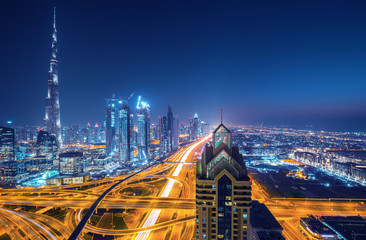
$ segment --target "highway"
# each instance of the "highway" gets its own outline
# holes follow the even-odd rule
[[[38,188],[8,189],[0,189],[0,233],[6,233],[13,239],[93,239],[99,239],[105,236],[117,237],[121,239],[137,239],[141,240],[158,239],[193,239],[195,228],[195,167],[194,163],[202,150],[205,142],[209,140],[208,137],[183,147],[166,159],[166,162],[148,167],[140,172],[71,186]],[[364,200],[311,199],[299,199],[271,198],[260,185],[253,181],[252,199],[265,204],[283,227],[285,239],[306,239],[310,237],[300,231],[299,220],[308,214],[327,215],[357,215],[366,216]],[[72,235],[76,228],[80,234]]]
[[[196,151],[200,150],[209,137],[185,146],[175,153],[167,158],[165,163],[149,166],[134,174],[105,179],[71,186],[36,188],[10,189],[0,189],[0,196],[0,224],[0,228],[16,239],[89,239],[93,235],[98,238],[106,235],[117,236],[128,239],[156,239],[161,237],[171,239],[177,236],[181,239],[191,239],[194,233],[195,189],[194,181],[195,177],[195,165],[191,164],[197,156]],[[132,223],[128,227],[120,228],[112,227],[115,222],[114,218],[119,214],[112,212],[119,209],[125,211],[132,211],[135,216]],[[113,216],[112,223],[108,225],[104,224],[99,219]],[[100,211],[107,213],[98,215]],[[110,208],[112,213],[107,212]],[[127,215],[126,219],[132,218]],[[97,222],[92,222],[98,218]]]

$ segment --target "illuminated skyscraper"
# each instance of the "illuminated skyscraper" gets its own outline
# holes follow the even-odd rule
[[[138,101],[136,108],[137,118],[137,128],[138,126],[137,133],[137,138],[138,158],[140,160],[148,160],[150,157],[150,105],[143,101],[141,101],[141,96],[139,96]]]
[[[121,108],[119,110],[119,129],[120,127],[119,136],[119,140],[120,156],[121,164],[132,161],[131,160],[131,138],[132,132],[130,116],[131,116],[129,106],[128,108],[127,104],[123,104]],[[118,103],[122,104],[122,100]]]
[[[57,41],[56,18],[56,8],[54,8],[54,14],[53,31],[52,38],[51,53],[50,68],[48,76],[48,93],[46,98],[45,117],[45,129],[50,133],[55,134],[59,145],[62,145],[60,114],[59,93],[58,70],[57,47]]]
[[[173,118],[172,136],[173,138],[173,150],[177,150],[179,147],[179,120],[177,115],[176,114]]]
[[[16,136],[15,129],[6,127],[0,126],[0,163],[4,161],[11,161],[15,160],[16,155],[15,151],[16,147]]]
[[[117,111],[118,101],[114,93],[111,98],[106,100],[107,105],[106,110],[106,153],[109,154],[116,150],[117,144],[117,139],[116,134],[118,121],[117,120]]]
[[[249,239],[249,223],[251,199],[251,182],[247,174],[247,170],[242,156],[239,152],[238,148],[232,146],[232,133],[221,123],[213,133],[211,145],[206,145],[201,161],[197,162],[196,201],[197,206],[196,221],[197,239],[223,239],[227,240],[236,239],[245,240]]]
[[[160,157],[164,157],[166,155],[167,151],[168,139],[167,138],[167,120],[166,116],[161,116],[163,117],[159,117],[159,155]]]
[[[37,145],[36,143],[37,151],[37,156],[44,156],[51,157],[55,160],[58,156],[58,148],[56,139],[55,135],[51,134],[46,131],[40,130],[37,139]]]
[[[16,160],[16,138],[15,129],[11,128],[5,127],[0,126],[0,184],[4,183],[7,184],[14,185],[16,181],[16,177],[18,173],[18,167],[19,163]]]
[[[193,118],[190,118],[190,122],[189,129],[190,140],[196,140],[198,136],[198,123],[199,121],[197,113],[196,113]]]
[[[173,147],[173,116],[172,109],[168,104],[167,121],[167,152],[168,152],[172,151]]]

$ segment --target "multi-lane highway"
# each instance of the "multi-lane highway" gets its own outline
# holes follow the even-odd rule
[[[176,238],[183,239],[191,239],[194,231],[195,191],[195,165],[191,163],[195,161],[196,153],[209,138],[207,137],[184,147],[167,159],[165,163],[152,166],[132,175],[121,176],[70,186],[56,187],[13,189],[0,191],[0,228],[12,238],[19,239],[62,239],[69,238],[78,226],[80,231],[76,235],[80,239],[99,238],[108,235],[129,239],[159,239],[163,238],[170,239]],[[118,215],[119,210],[130,211],[135,221],[121,228],[115,227],[114,217]],[[112,216],[111,224],[107,227],[104,223],[108,216]],[[90,211],[90,219],[84,215],[94,205],[96,210]],[[81,224],[83,218],[86,218],[85,225]]]
[[[0,233],[6,233],[13,239],[67,239],[74,231],[90,208],[106,190],[114,186],[109,193],[105,195],[98,204],[90,219],[80,231],[79,239],[97,239],[107,235],[117,237],[121,239],[192,239],[195,228],[195,165],[193,163],[208,137],[182,148],[167,159],[165,163],[150,167],[133,176],[129,175],[115,177],[71,186],[55,187],[14,189],[10,190],[0,189]],[[366,215],[365,205],[362,200],[350,201],[331,199],[299,199],[271,198],[259,184],[253,183],[252,198],[266,204],[269,209],[283,227],[285,239],[304,239],[308,238],[299,230],[299,219],[309,214],[326,215]]]

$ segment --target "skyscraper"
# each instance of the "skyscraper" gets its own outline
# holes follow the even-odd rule
[[[175,115],[173,118],[173,126],[172,130],[173,142],[173,150],[177,150],[179,147],[179,122],[178,115]]]
[[[232,146],[232,133],[221,123],[213,133],[211,145],[206,145],[201,161],[197,162],[196,202],[197,206],[196,225],[197,234],[196,239],[223,239],[228,240],[232,239],[245,240],[249,239],[249,223],[251,199],[251,182],[247,174],[247,170],[242,156],[239,152],[238,148]]]
[[[119,134],[119,147],[120,151],[119,151],[121,163],[120,163],[122,166],[122,163],[130,162],[131,158],[131,133],[132,135],[131,129],[130,110],[127,104],[123,104],[121,108],[117,111],[119,111],[119,129],[120,127]],[[120,104],[122,104],[122,101],[120,101]]]
[[[167,152],[168,152],[172,151],[173,147],[173,116],[172,109],[168,104],[167,121]]]
[[[16,152],[15,154],[16,144],[16,138],[15,129],[6,127],[0,126],[0,163],[6,161],[11,161],[15,160]]]
[[[116,150],[117,145],[116,132],[118,127],[117,124],[118,124],[117,117],[117,112],[118,100],[115,95],[114,93],[111,98],[106,100],[107,105],[106,110],[106,154],[110,154],[114,151]]]
[[[57,41],[56,18],[56,9],[54,6],[54,12],[53,31],[52,38],[51,53],[50,68],[48,76],[48,93],[46,98],[45,117],[45,129],[50,133],[55,134],[59,145],[62,145],[60,113],[59,94],[58,70],[57,47]]]
[[[16,179],[18,172],[18,167],[19,163],[16,160],[16,155],[15,151],[16,147],[16,138],[15,129],[11,128],[5,127],[0,126],[0,184],[4,183],[13,185],[16,181]]]
[[[190,118],[190,122],[189,129],[190,140],[194,140],[193,141],[197,139],[198,135],[198,123],[199,121],[197,113],[196,113],[193,118],[194,119]]]
[[[159,155],[160,157],[164,157],[166,155],[167,151],[167,144],[168,146],[167,139],[167,117],[165,116],[161,116],[163,117],[159,117]]]
[[[138,159],[141,160],[148,160],[150,157],[150,107],[148,103],[143,101],[141,101],[141,96],[139,96],[138,101],[136,108],[137,120],[137,128],[138,126],[137,133],[137,139],[138,155]]]
[[[58,148],[56,139],[55,135],[51,134],[46,131],[40,130],[38,135],[37,140],[36,146],[37,148],[37,156],[47,156],[52,158],[55,159],[58,157]]]

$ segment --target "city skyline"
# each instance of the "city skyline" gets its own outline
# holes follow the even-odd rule
[[[59,61],[60,87],[61,125],[69,125],[74,123],[101,122],[104,117],[104,99],[114,93],[120,96],[126,96],[133,90],[149,99],[152,110],[152,120],[165,111],[169,103],[179,114],[179,120],[184,121],[198,111],[200,117],[215,125],[219,123],[218,111],[224,109],[226,123],[287,126],[303,128],[312,124],[316,129],[335,130],[365,130],[366,115],[365,97],[362,90],[365,85],[363,63],[365,49],[363,45],[365,23],[363,13],[366,6],[362,3],[345,4],[337,1],[330,6],[325,2],[309,6],[303,3],[290,3],[285,1],[276,6],[267,3],[269,8],[261,8],[255,3],[208,4],[200,3],[175,4],[171,3],[145,3],[144,8],[137,4],[113,2],[105,6],[93,1],[89,5],[57,2]],[[4,55],[1,67],[2,86],[6,89],[11,88],[14,81],[18,82],[16,95],[11,91],[4,92],[0,97],[2,110],[0,116],[1,123],[11,120],[17,125],[41,125],[44,114],[44,101],[47,65],[49,61],[50,32],[52,28],[53,2],[40,1],[34,4],[25,3],[21,4],[6,2],[1,19],[8,34],[0,40]],[[14,72],[12,68],[22,64],[22,71]],[[224,88],[217,86],[222,79],[228,85]],[[80,108],[83,114],[73,114]],[[151,16],[158,16],[151,21],[147,21]],[[193,109],[186,109],[188,103]],[[224,94],[231,90],[234,94]],[[207,94],[203,98],[202,91]]]
[[[38,240],[43,239],[94,240],[104,239],[137,240],[161,239],[204,240],[255,240],[366,239],[366,99],[365,90],[366,62],[366,2],[322,1],[229,1],[186,1],[182,2],[156,1],[41,1],[33,2],[6,0],[0,11],[0,26],[5,34],[0,40],[0,161],[0,239]]]

